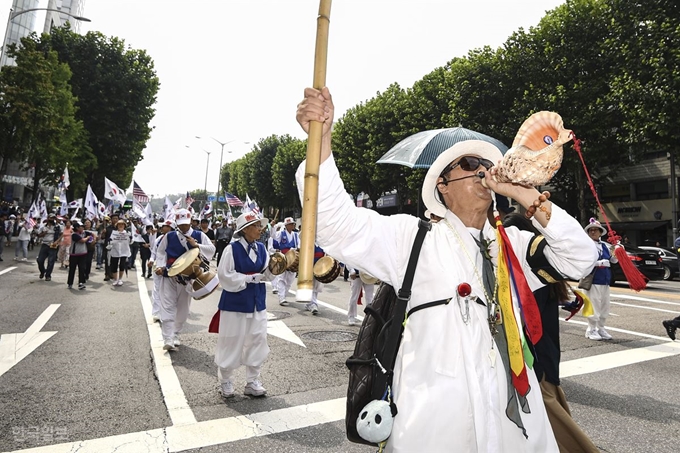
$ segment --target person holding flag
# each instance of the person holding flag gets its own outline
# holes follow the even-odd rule
[[[45,221],[45,225],[40,228],[37,236],[41,241],[41,246],[38,254],[37,261],[40,274],[39,279],[45,278],[45,281],[51,281],[51,277],[54,266],[57,259],[57,250],[62,234],[61,228],[56,223],[56,216],[52,213]],[[47,265],[44,264],[47,260]]]

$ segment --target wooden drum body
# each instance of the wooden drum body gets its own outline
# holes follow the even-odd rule
[[[320,283],[327,284],[333,282],[339,275],[341,271],[340,263],[329,255],[325,255],[314,264],[313,269],[314,276]]]

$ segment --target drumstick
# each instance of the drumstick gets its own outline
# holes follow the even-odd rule
[[[308,302],[312,301],[313,283],[313,256],[316,233],[316,222],[318,203],[318,175],[320,163],[321,143],[323,132],[323,122],[311,121],[309,128],[304,184],[302,218],[301,235],[296,300],[300,302]],[[320,0],[319,11],[317,21],[316,47],[315,51],[313,87],[320,90],[326,85],[326,71],[331,0]]]

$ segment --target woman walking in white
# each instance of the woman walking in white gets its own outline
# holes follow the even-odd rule
[[[606,319],[609,317],[610,305],[610,289],[611,273],[610,264],[619,262],[608,246],[610,245],[600,239],[608,232],[597,220],[591,218],[589,223],[584,229],[590,238],[595,241],[598,252],[598,260],[595,264],[593,282],[592,286],[586,292],[592,304],[594,313],[593,315],[588,317],[588,327],[585,334],[586,338],[593,340],[609,340],[613,337],[606,331],[605,326]]]
[[[15,252],[15,260],[27,261],[28,249],[28,244],[30,240],[33,228],[28,228],[27,222],[21,218],[18,225],[19,232],[16,245]],[[20,251],[24,257],[20,258],[19,259],[19,255]]]
[[[131,234],[125,230],[126,224],[125,220],[119,219],[115,225],[116,229],[111,233],[109,246],[110,246],[109,256],[111,257],[110,266],[113,279],[112,286],[123,286],[122,278],[126,268],[127,260],[131,253],[130,247],[131,239]]]

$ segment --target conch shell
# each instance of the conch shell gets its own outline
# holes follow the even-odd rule
[[[563,145],[573,139],[573,132],[564,128],[562,118],[555,112],[541,111],[530,116],[521,126],[513,142],[512,146],[506,153],[498,165],[495,177],[498,182],[510,182],[526,186],[539,186],[547,183],[560,168],[563,156]]]

